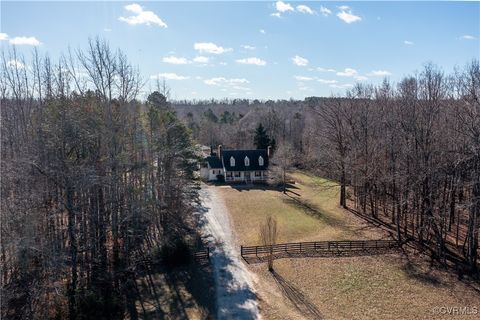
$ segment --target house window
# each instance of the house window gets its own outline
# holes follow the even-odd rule
[[[230,166],[234,167],[235,165],[235,158],[234,160],[233,155],[230,159]]]
[[[250,164],[249,158],[246,156],[244,160],[245,164],[245,166],[249,166]]]
[[[264,160],[262,156],[259,156],[258,163],[259,161],[259,166],[263,166],[264,164]]]
[[[238,171],[236,172],[235,173],[235,177],[240,177],[241,175],[242,174]]]
[[[227,172],[226,175],[228,177],[232,177],[232,172]]]
[[[261,177],[261,171],[255,171],[255,177]]]

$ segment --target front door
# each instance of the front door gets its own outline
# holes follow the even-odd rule
[[[244,177],[245,175],[245,180],[250,181],[250,176],[251,178],[250,174],[252,174],[248,171],[245,171]]]

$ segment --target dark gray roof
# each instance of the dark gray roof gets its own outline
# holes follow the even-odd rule
[[[268,170],[268,162],[267,150],[260,149],[258,150],[223,150],[222,155],[223,163],[226,171],[239,171]],[[235,167],[230,166],[230,159],[232,156],[235,160]],[[259,165],[259,159],[260,155],[264,160],[264,165],[262,166]],[[250,165],[245,167],[245,157],[249,158]]]
[[[216,156],[208,156],[206,159],[208,163],[211,168],[216,169],[223,168],[223,166],[221,160],[221,159]]]

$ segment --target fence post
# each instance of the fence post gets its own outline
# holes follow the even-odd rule
[[[256,256],[258,257],[258,246],[256,246],[255,249]]]
[[[211,247],[207,246],[207,257],[208,261],[210,257],[210,248]]]

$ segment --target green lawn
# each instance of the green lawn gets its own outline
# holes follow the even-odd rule
[[[339,188],[330,181],[309,175],[302,172],[296,172],[290,175],[297,182],[291,186],[285,195],[281,191],[262,188],[247,189],[240,187],[236,188],[230,187],[219,188],[225,201],[242,244],[251,245],[259,243],[259,226],[269,214],[277,219],[278,227],[278,242],[286,242],[320,240],[333,240],[362,238],[367,238],[371,236],[360,231],[358,223],[354,223],[350,214],[337,206]]]

